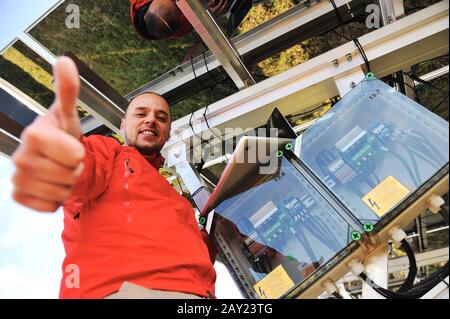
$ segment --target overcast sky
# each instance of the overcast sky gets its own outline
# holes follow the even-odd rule
[[[53,214],[41,214],[25,208],[15,203],[11,198],[12,187],[10,179],[13,168],[11,161],[4,156],[0,156],[0,298],[58,298],[59,282],[61,275],[61,266],[64,252],[60,236],[62,231],[62,211]]]
[[[59,1],[57,0],[0,0],[0,51],[14,39],[17,35],[19,33],[23,31],[27,28],[37,19]]]

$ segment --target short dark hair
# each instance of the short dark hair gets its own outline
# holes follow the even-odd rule
[[[177,8],[170,7],[160,6],[154,9],[150,6],[145,15],[144,18],[147,30],[151,36],[152,36],[156,39],[164,39],[168,38],[174,34],[178,28],[179,24],[179,13]]]

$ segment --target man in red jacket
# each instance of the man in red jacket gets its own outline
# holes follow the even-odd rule
[[[193,27],[182,13],[176,4],[176,0],[130,0],[130,13],[132,21],[137,31],[140,35],[148,40],[174,38],[180,38],[187,35],[193,31]],[[229,8],[230,0],[208,0],[207,4],[212,13],[216,16],[223,15]]]
[[[214,296],[215,271],[213,265],[215,254],[206,232],[199,230],[191,204],[176,192],[158,171],[164,160],[159,152],[169,138],[171,122],[169,108],[166,101],[158,95],[149,93],[138,96],[130,104],[120,127],[127,141],[124,147],[115,140],[101,136],[82,137],[77,111],[75,106],[79,88],[79,78],[75,64],[68,58],[59,58],[54,70],[56,99],[48,113],[36,119],[22,134],[22,143],[12,157],[16,167],[13,177],[13,198],[19,203],[38,211],[53,212],[63,204],[64,210],[64,229],[62,237],[66,253],[60,290],[60,298],[201,298]]]

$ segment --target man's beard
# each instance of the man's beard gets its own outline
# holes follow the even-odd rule
[[[160,153],[160,152],[162,148],[158,146],[148,147],[140,147],[136,145],[130,145],[133,146],[143,155],[151,155]]]
[[[151,155],[160,153],[162,146],[156,145],[149,147],[142,147],[136,144],[138,143],[130,143],[130,142],[126,134],[125,133],[125,137],[126,145],[134,147],[143,155]]]

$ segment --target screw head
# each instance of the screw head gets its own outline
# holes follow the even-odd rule
[[[338,67],[339,65],[339,63],[337,59],[335,59],[332,61],[332,65],[335,67]]]
[[[204,217],[200,217],[199,222],[200,225],[205,225],[206,223],[206,218]]]
[[[292,143],[288,143],[288,145],[287,143],[285,147],[286,149],[287,150],[291,150],[293,147]]]
[[[351,234],[351,236],[352,240],[357,241],[359,241],[360,240],[362,236],[361,235],[358,231],[353,231]]]
[[[277,151],[276,156],[279,158],[283,157],[283,151],[279,150],[281,151]]]
[[[352,61],[352,54],[351,53],[347,53],[349,54],[345,54],[347,55],[345,56],[347,60],[348,61]]]
[[[364,227],[365,232],[369,232],[368,233],[373,231],[374,229],[374,225],[372,223],[368,222],[366,223],[365,223],[363,227]]]

